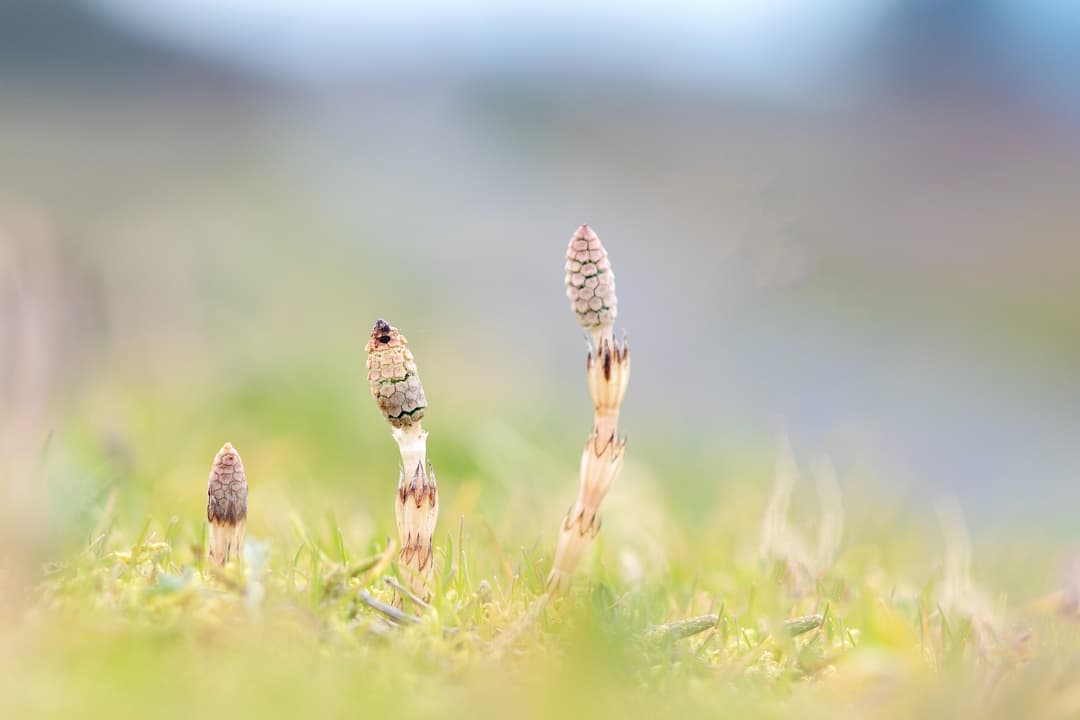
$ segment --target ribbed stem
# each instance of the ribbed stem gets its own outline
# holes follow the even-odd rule
[[[426,444],[427,434],[418,423],[408,427],[394,429],[393,436],[399,447],[402,462],[395,504],[395,510],[400,542],[399,563],[408,579],[412,592],[426,601],[431,597],[430,579],[433,571],[433,536],[438,514],[438,494],[434,472],[426,460]]]
[[[627,444],[618,435],[619,412],[630,374],[629,345],[615,341],[612,324],[617,311],[617,302],[614,292],[614,278],[606,252],[595,233],[587,226],[581,226],[571,239],[567,254],[567,293],[579,322],[589,333],[591,344],[587,365],[588,387],[594,403],[593,429],[586,443],[581,459],[579,493],[561,525],[552,569],[547,581],[547,592],[558,593],[567,589],[585,548],[600,530],[599,507],[621,469]]]
[[[393,428],[392,434],[399,447],[401,466],[395,502],[395,512],[400,541],[399,565],[413,592],[426,601],[431,595],[430,579],[433,571],[432,538],[438,516],[438,498],[435,476],[426,458],[426,433],[420,424],[428,406],[416,364],[405,337],[394,327],[380,318],[375,324],[367,348],[367,369],[371,392],[381,412]]]

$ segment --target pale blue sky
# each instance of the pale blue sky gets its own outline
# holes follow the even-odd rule
[[[597,73],[626,74],[699,89],[724,88],[782,99],[821,99],[851,91],[866,58],[858,53],[898,8],[918,8],[923,15],[960,23],[945,28],[946,37],[975,30],[986,51],[1001,58],[1031,85],[1080,105],[1080,89],[1072,80],[1080,70],[1080,3],[1069,0],[834,0],[738,0],[643,2],[608,0],[552,0],[541,2],[399,0],[387,3],[334,0],[93,0],[89,3],[125,27],[165,43],[271,75],[300,81],[319,80],[344,72],[396,70],[455,73],[545,72],[584,69]],[[976,17],[980,27],[965,28],[966,17]]]

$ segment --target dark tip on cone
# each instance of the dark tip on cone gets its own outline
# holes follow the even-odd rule
[[[372,333],[372,337],[385,344],[390,342],[391,338],[390,335],[392,328],[384,319],[380,318],[376,320]]]

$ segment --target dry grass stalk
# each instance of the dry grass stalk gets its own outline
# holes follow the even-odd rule
[[[566,274],[567,293],[579,322],[590,335],[591,346],[587,361],[588,387],[594,403],[594,424],[581,458],[579,495],[564,520],[560,531],[553,567],[547,581],[548,592],[560,592],[567,588],[585,547],[600,530],[599,507],[622,467],[626,444],[618,435],[618,421],[621,404],[630,377],[630,358],[628,344],[614,340],[613,324],[617,314],[614,277],[606,251],[594,231],[584,224],[573,234],[567,251]]]
[[[209,476],[207,517],[210,525],[209,558],[218,564],[223,566],[232,559],[241,557],[246,525],[248,486],[241,458],[230,443],[226,443],[217,453]]]
[[[816,481],[821,515],[816,550],[792,525],[789,519],[789,509],[800,472],[790,441],[785,435],[778,439],[776,468],[773,487],[763,516],[760,549],[762,559],[780,561],[786,568],[786,579],[793,592],[800,597],[815,592],[817,580],[831,568],[842,540],[844,517],[842,495],[833,464],[829,456],[822,456],[813,464],[812,475]]]
[[[427,405],[415,362],[406,339],[397,329],[380,319],[375,324],[366,348],[368,376],[371,392],[384,416],[393,428],[392,435],[399,446],[401,465],[396,500],[396,517],[400,540],[399,559],[413,592],[425,601],[431,597],[429,582],[434,568],[432,539],[438,515],[438,496],[435,474],[426,459],[426,434],[421,424]]]

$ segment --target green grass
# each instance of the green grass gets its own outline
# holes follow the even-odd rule
[[[719,475],[709,475],[709,453],[665,452],[663,441],[643,439],[604,507],[604,527],[567,598],[540,600],[554,545],[554,530],[575,492],[578,437],[570,430],[535,431],[477,417],[455,428],[432,411],[430,457],[439,474],[442,509],[437,535],[437,589],[428,609],[405,603],[406,618],[387,616],[397,570],[392,542],[396,450],[369,399],[347,388],[353,370],[307,374],[291,371],[234,382],[227,390],[102,387],[86,408],[108,396],[113,410],[105,426],[90,409],[77,409],[44,454],[40,470],[51,522],[46,539],[12,570],[23,591],[0,617],[0,695],[5,717],[381,716],[556,717],[1033,717],[1074,717],[1080,710],[1080,626],[1037,599],[1053,591],[1058,549],[1033,543],[995,555],[976,542],[971,575],[954,538],[944,539],[931,508],[900,500],[868,479],[844,478],[845,532],[832,561],[819,567],[785,543],[770,557],[759,552],[775,462],[771,450],[727,451]],[[205,562],[205,479],[214,452],[225,439],[234,442],[244,459],[251,485],[247,562],[220,570]],[[799,482],[781,530],[793,538],[815,538],[821,516],[808,482]],[[715,486],[694,488],[665,489],[684,478],[715,478]]]

